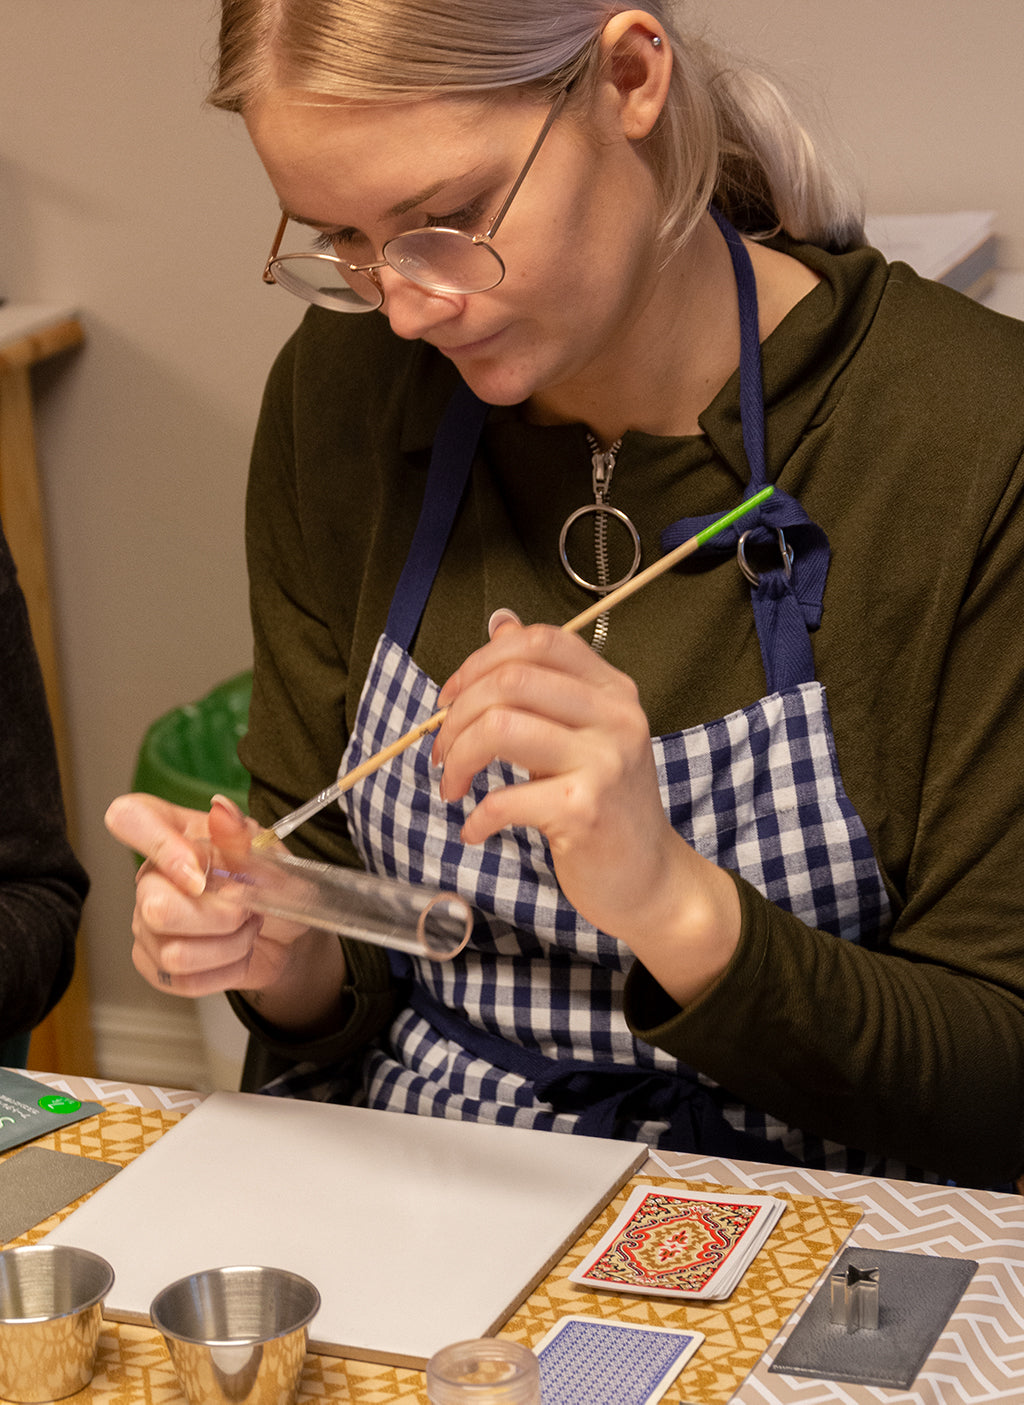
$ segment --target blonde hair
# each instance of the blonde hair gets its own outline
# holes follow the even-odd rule
[[[782,230],[795,239],[841,250],[863,242],[863,213],[859,192],[812,139],[777,83],[748,64],[732,61],[701,35],[682,32],[668,0],[400,0],[223,0],[218,73],[208,102],[224,110],[241,111],[277,87],[356,101],[410,101],[430,97],[486,95],[517,88],[548,99],[572,83],[574,102],[582,106],[600,76],[599,37],[609,18],[625,9],[643,9],[666,28],[674,59],[670,89],[659,123],[643,145],[662,198],[664,236],[670,246],[684,242],[712,201],[744,234],[765,238]]]

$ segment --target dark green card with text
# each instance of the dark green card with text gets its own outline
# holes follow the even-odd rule
[[[103,1105],[97,1102],[82,1101],[69,1094],[58,1092],[25,1075],[0,1068],[0,1153],[33,1140],[65,1126],[104,1111]]]

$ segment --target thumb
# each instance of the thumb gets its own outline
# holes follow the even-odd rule
[[[226,854],[238,856],[242,856],[248,852],[251,844],[251,834],[248,821],[238,806],[232,800],[218,793],[212,798],[209,817],[209,830],[211,842]]]

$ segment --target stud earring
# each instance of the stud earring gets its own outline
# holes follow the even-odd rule
[[[655,48],[660,48],[662,45],[662,41],[661,37],[657,35],[653,35],[651,38],[652,46]]]

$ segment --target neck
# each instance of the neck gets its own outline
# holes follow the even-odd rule
[[[529,417],[540,424],[585,422],[603,445],[608,446],[628,429],[672,437],[702,433],[698,418],[738,368],[740,352],[738,297],[730,256],[722,234],[706,214],[685,246],[653,279],[638,310],[602,358],[577,378],[534,395],[528,404]],[[788,312],[818,282],[818,276],[790,256],[748,242],[758,288],[761,340],[768,336]]]

